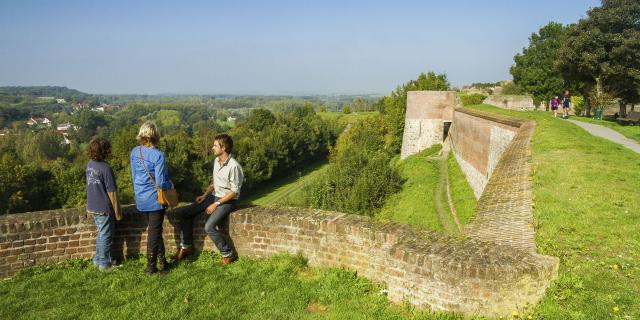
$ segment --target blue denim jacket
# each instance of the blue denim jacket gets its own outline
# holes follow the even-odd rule
[[[130,156],[131,172],[135,197],[136,206],[138,210],[142,212],[157,211],[165,208],[157,202],[157,192],[155,187],[140,160],[140,146],[137,146],[132,149]],[[172,183],[169,179],[164,153],[155,148],[151,148],[142,146],[142,156],[147,169],[155,181],[157,185],[163,189],[169,189],[173,187]]]

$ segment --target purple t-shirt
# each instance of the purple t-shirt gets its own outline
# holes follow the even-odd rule
[[[116,192],[116,184],[114,175],[111,167],[106,162],[90,160],[86,168],[86,179],[87,183],[86,187],[87,195],[87,210],[96,213],[103,213],[107,214],[113,211],[107,192]]]

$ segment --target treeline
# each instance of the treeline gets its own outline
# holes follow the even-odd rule
[[[626,112],[626,105],[640,103],[640,12],[640,3],[636,0],[603,0],[600,7],[596,7],[587,11],[587,16],[576,23],[568,25],[552,22],[542,27],[538,32],[531,35],[528,47],[514,57],[515,64],[510,69],[514,82],[533,95],[534,102],[547,101],[554,96],[559,96],[566,89],[585,98],[585,115],[589,115],[592,108],[600,109],[616,101],[619,103],[619,115],[624,116]]]
[[[348,127],[338,140],[335,148],[331,150],[330,161],[327,173],[313,182],[305,188],[306,205],[317,208],[367,215],[375,215],[390,195],[399,191],[403,181],[395,164],[401,150],[405,119],[407,92],[417,90],[450,90],[450,85],[445,74],[426,73],[420,74],[418,78],[400,86],[388,96],[383,97],[375,105],[381,112],[379,116],[365,119]]]
[[[264,109],[253,110],[234,128],[220,126],[216,122],[202,123],[208,119],[208,115],[186,108],[180,111],[161,109],[145,113],[156,107],[131,108],[109,115],[87,111],[85,120],[97,126],[78,139],[97,135],[111,139],[113,155],[108,160],[115,172],[121,198],[124,203],[131,203],[133,194],[129,165],[129,152],[137,144],[135,137],[140,124],[147,119],[156,121],[163,134],[158,148],[166,153],[170,176],[184,201],[192,201],[210,181],[213,159],[211,152],[212,139],[217,133],[228,132],[235,138],[236,157],[243,165],[246,181],[243,192],[247,192],[264,181],[283,175],[306,163],[326,156],[340,129],[318,117],[312,108],[298,107],[289,112],[274,113]],[[0,213],[25,212],[64,207],[78,207],[85,203],[85,182],[84,169],[88,160],[81,144],[63,145],[61,136],[53,129],[31,130],[26,128],[11,131],[0,139],[0,198],[7,200],[0,202]]]

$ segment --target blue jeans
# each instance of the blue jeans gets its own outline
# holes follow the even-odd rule
[[[96,247],[96,252],[92,262],[102,270],[111,267],[112,260],[111,253],[111,249],[115,224],[114,216],[110,214],[105,214],[93,213],[93,217],[97,228]]]
[[[236,201],[232,200],[217,207],[215,211],[209,215],[205,224],[204,230],[209,236],[219,250],[223,257],[228,257],[234,254],[232,245],[232,241],[229,234],[229,216],[236,207]],[[193,245],[193,221],[196,216],[204,212],[209,205],[220,199],[210,195],[200,204],[194,202],[182,211],[181,220],[181,246],[185,248]]]

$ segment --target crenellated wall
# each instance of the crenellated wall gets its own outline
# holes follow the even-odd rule
[[[504,316],[526,303],[537,303],[548,285],[548,279],[557,275],[557,261],[553,258],[473,239],[461,239],[396,223],[381,223],[360,216],[306,209],[271,209],[252,207],[233,212],[231,221],[232,237],[241,256],[268,256],[279,252],[302,253],[313,266],[343,266],[357,271],[361,275],[386,284],[389,299],[396,302],[409,301],[415,305],[436,310],[446,310],[491,316]],[[28,266],[54,262],[70,258],[90,258],[94,251],[95,227],[90,217],[81,209],[66,209],[0,216],[0,276],[9,276]],[[116,256],[144,253],[146,245],[146,231],[143,217],[130,207],[125,210],[125,219],[117,223],[114,252]],[[175,248],[178,243],[179,226],[177,216],[178,209],[165,220],[164,235],[167,248]],[[195,223],[196,248],[213,249],[213,245],[203,232],[204,220],[204,214]]]

